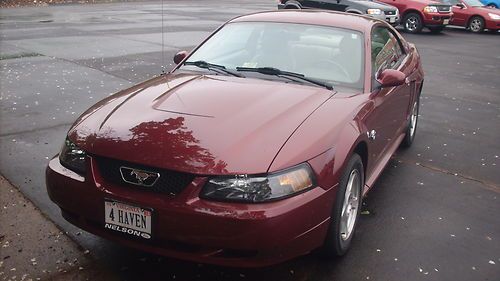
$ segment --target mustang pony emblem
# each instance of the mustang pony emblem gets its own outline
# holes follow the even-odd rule
[[[135,176],[138,181],[138,183],[142,185],[144,181],[148,179],[150,177],[155,175],[151,174],[150,174],[146,172],[136,170],[132,170],[130,174]]]
[[[159,177],[160,177],[160,174],[156,172],[151,172],[122,166],[121,168],[120,166],[120,172],[124,181],[131,184],[142,186],[150,187],[154,185]]]

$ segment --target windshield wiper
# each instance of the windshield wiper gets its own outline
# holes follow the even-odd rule
[[[241,71],[256,72],[268,75],[281,76],[297,82],[297,79],[311,83],[325,88],[329,90],[333,90],[333,85],[311,78],[307,77],[303,74],[293,72],[283,71],[279,69],[271,67],[249,68],[251,67],[236,67],[236,71]],[[296,79],[290,79],[293,78],[298,78]]]
[[[199,61],[188,61],[183,64],[186,65],[192,65],[197,66],[197,67],[206,69],[219,72],[220,73],[230,74],[230,75],[238,77],[244,77],[244,76],[238,73],[228,70],[225,66],[221,65],[214,64],[201,60],[197,60]]]

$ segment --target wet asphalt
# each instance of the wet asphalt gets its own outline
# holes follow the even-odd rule
[[[58,209],[48,198],[45,188],[44,170],[49,158],[58,152],[68,128],[80,113],[99,100],[119,90],[159,74],[162,68],[161,23],[161,2],[135,2],[92,5],[66,5],[41,8],[0,9],[0,172],[39,208],[98,262],[124,280],[462,280],[500,280],[500,34],[471,34],[462,29],[450,28],[441,34],[403,35],[416,45],[421,54],[426,77],[421,102],[421,114],[414,146],[407,150],[398,150],[365,200],[365,210],[354,238],[352,250],[342,259],[324,261],[313,253],[276,266],[259,269],[227,268],[181,261],[131,250],[79,230],[63,220]],[[275,8],[275,1],[190,1],[165,1],[165,68],[170,69],[175,51],[192,48],[220,24],[236,15]]]

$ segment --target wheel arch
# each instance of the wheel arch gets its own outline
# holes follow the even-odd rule
[[[422,20],[424,19],[424,17],[422,13],[418,10],[414,9],[410,9],[406,10],[402,15],[401,18],[404,19],[407,15],[411,13],[415,13],[419,15]],[[423,22],[422,23],[423,25]]]
[[[334,164],[334,173],[339,174],[345,169],[345,166],[353,154],[358,154],[362,160],[364,173],[366,179],[368,170],[368,165],[370,161],[369,158],[369,149],[368,138],[366,132],[366,128],[358,122],[350,122],[344,129],[341,134],[342,136],[338,141],[335,146]]]
[[[363,168],[365,176],[366,177],[368,162],[368,146],[366,142],[367,141],[361,140],[355,147],[353,151],[353,153],[355,153],[359,155],[361,157],[363,165]]]
[[[424,80],[422,80],[420,84],[418,93],[418,97],[420,97],[422,93],[424,84]]]
[[[363,14],[362,12],[356,9],[348,9],[344,12],[348,13],[357,14],[361,14],[359,15]]]
[[[478,17],[482,19],[484,24],[485,24],[486,20],[485,19],[482,15],[476,14],[474,14],[470,16],[467,21],[467,27],[469,26],[473,18],[474,19],[476,17]]]
[[[292,1],[294,0],[285,2],[285,6],[284,9],[302,9],[302,7],[300,3],[296,1]]]

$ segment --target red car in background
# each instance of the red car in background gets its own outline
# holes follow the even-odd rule
[[[452,12],[451,5],[436,1],[426,0],[377,0],[377,1],[392,5],[398,8],[402,19],[401,22],[406,32],[411,33],[419,33],[425,26],[432,32],[436,33],[440,32],[449,24],[452,19],[453,14]]]
[[[320,248],[328,256],[344,255],[350,247],[360,212],[362,198],[373,185],[400,144],[407,147],[414,141],[418,117],[419,100],[424,78],[419,54],[414,45],[408,42],[387,22],[360,15],[309,10],[265,12],[235,18],[222,26],[190,53],[180,51],[173,60],[177,65],[173,71],[124,90],[99,102],[80,116],[69,130],[60,153],[49,162],[46,172],[48,195],[60,208],[65,219],[84,230],[131,247],[154,253],[198,262],[237,266],[260,266],[274,264]]]
[[[472,32],[479,33],[486,29],[496,33],[500,28],[500,10],[488,7],[483,4],[478,0],[442,0],[445,2],[453,5],[453,11],[454,15],[452,21],[449,23],[452,25],[465,27]]]

